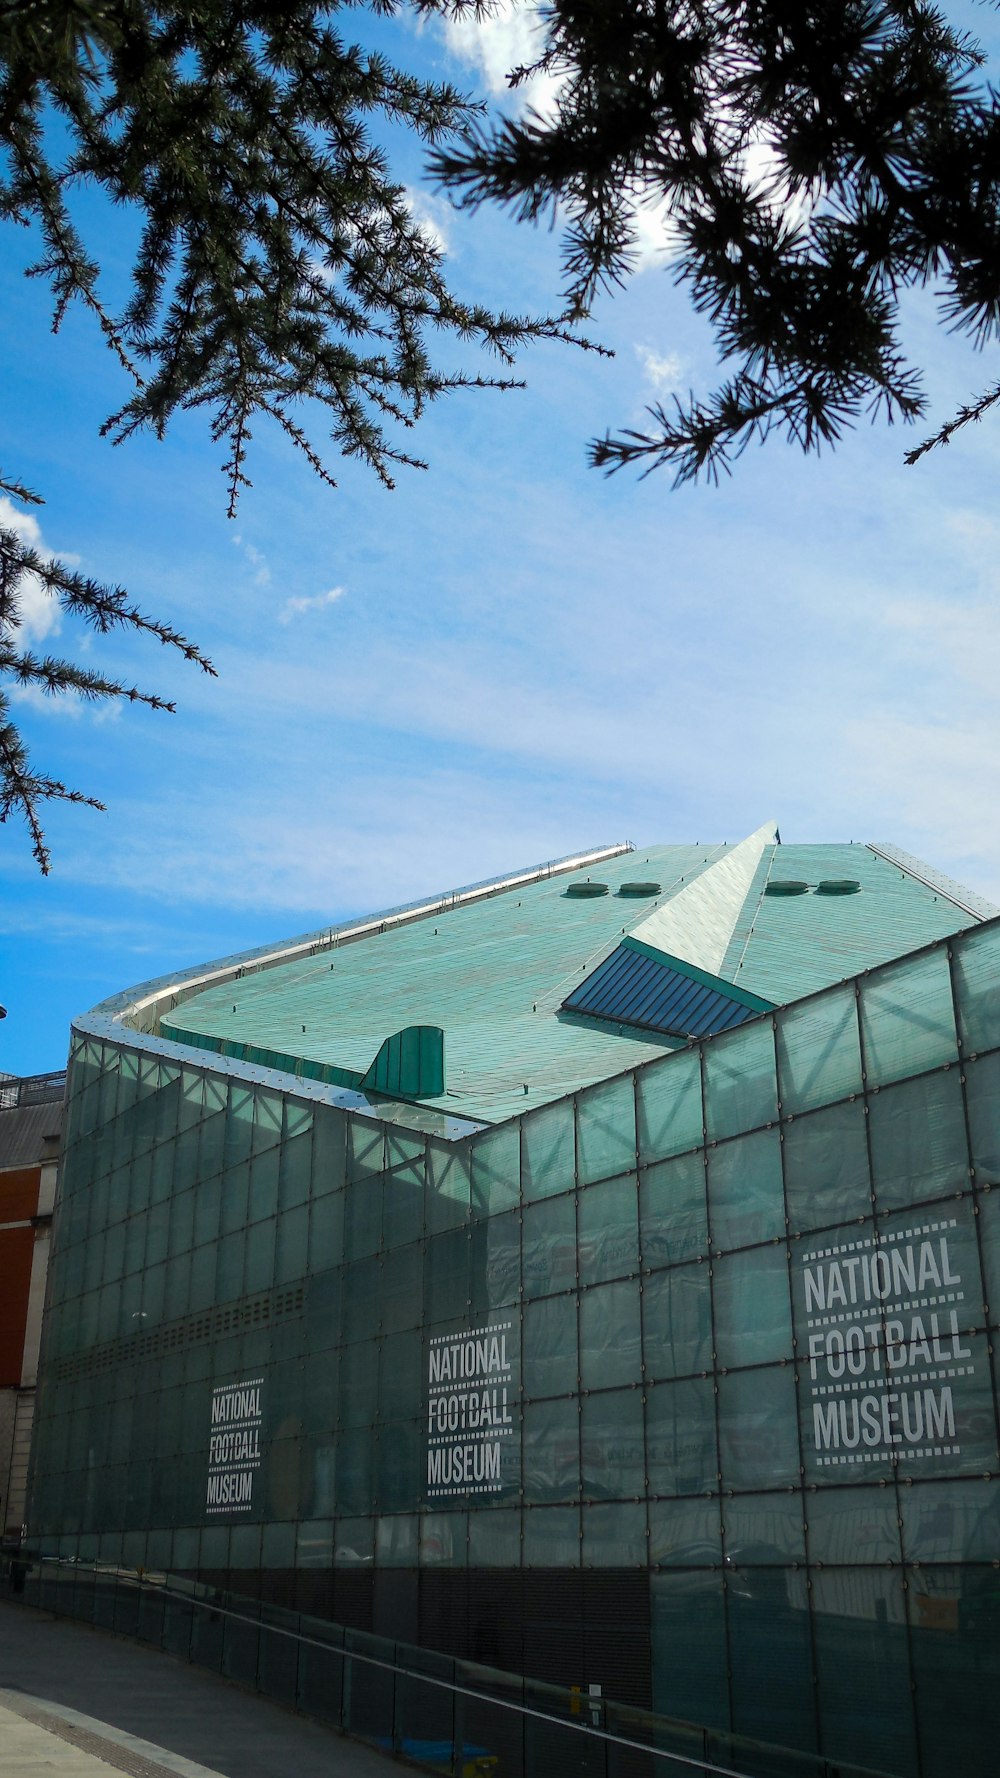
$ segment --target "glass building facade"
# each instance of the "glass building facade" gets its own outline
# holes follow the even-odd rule
[[[1000,1533],[996,1345],[1000,1303],[1000,921],[989,922],[491,1127],[450,1136],[342,1108],[290,1080],[130,1033],[73,1035],[65,1158],[43,1356],[30,1533],[43,1550],[213,1578],[230,1587],[561,1684],[601,1684],[606,1696],[912,1778],[992,1774],[1000,1741]]]

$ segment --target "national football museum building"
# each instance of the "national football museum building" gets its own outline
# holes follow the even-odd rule
[[[29,1535],[46,1552],[168,1571],[562,1685],[600,1685],[606,1697],[904,1776],[987,1778],[1000,1743],[1000,1474],[994,1345],[1000,1310],[1000,914],[890,844],[785,845],[772,824],[736,844],[603,848],[141,986],[76,1021],[38,1403]]]

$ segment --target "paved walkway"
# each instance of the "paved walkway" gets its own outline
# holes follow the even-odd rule
[[[138,1778],[300,1778],[398,1778],[404,1767],[383,1755],[169,1655],[91,1627],[57,1619],[33,1608],[0,1601],[0,1778],[108,1778],[109,1769]]]

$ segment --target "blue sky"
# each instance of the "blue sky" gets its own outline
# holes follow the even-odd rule
[[[787,840],[891,839],[1000,902],[1000,843],[996,813],[1000,424],[989,421],[910,470],[902,431],[860,428],[836,454],[805,460],[778,442],[746,455],[726,484],[672,492],[666,476],[601,478],[584,463],[590,436],[641,421],[644,404],[675,387],[708,390],[716,369],[711,342],[671,279],[650,227],[644,266],[625,291],[599,306],[591,331],[616,352],[611,362],[551,344],[524,353],[525,392],[457,394],[434,407],[413,443],[431,465],[386,493],[358,466],[334,462],[338,491],[324,489],[275,432],[259,426],[249,465],[254,483],[234,524],[225,519],[225,485],[202,419],[187,416],[160,445],[146,438],[115,450],[96,434],[122,395],[114,365],[82,312],[53,340],[44,287],[21,276],[37,245],[9,233],[0,273],[1,464],[47,496],[37,516],[42,543],[128,588],[147,609],[193,635],[221,672],[212,682],[150,643],[82,639],[67,620],[44,641],[175,698],[176,716],[25,701],[19,710],[38,765],[103,798],[108,814],[53,807],[47,821],[55,872],[41,880],[17,825],[0,829],[2,901],[0,1067],[22,1073],[62,1065],[71,1017],[114,990],[172,969],[579,848],[613,841],[736,840],[775,815]],[[447,241],[453,287],[497,305],[549,311],[559,302],[558,238],[486,213],[459,217],[423,185],[412,157],[404,169],[419,210]],[[401,21],[378,28],[399,62],[486,93],[518,46],[510,26],[459,37]],[[913,356],[925,365],[935,422],[996,376],[995,359],[938,330],[930,298],[907,312]],[[97,215],[115,281],[128,235]]]

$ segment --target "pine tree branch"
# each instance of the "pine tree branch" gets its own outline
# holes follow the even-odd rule
[[[55,800],[85,805],[101,812],[106,807],[99,800],[67,787],[62,782],[33,772],[21,735],[9,717],[9,704],[4,694],[0,691],[0,824],[5,824],[12,815],[20,813],[28,828],[33,855],[43,875],[50,875],[51,859],[39,814],[39,804]]]
[[[978,423],[988,411],[1000,401],[1000,382],[980,396],[974,403],[963,405],[952,419],[942,425],[936,433],[905,453],[904,462],[911,467],[930,451],[950,443],[955,433],[970,423]]]

